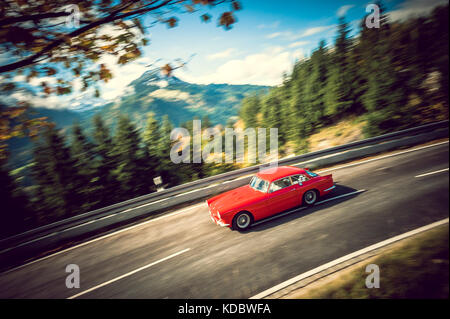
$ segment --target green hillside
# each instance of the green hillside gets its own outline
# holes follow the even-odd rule
[[[147,112],[153,112],[160,121],[163,115],[168,115],[173,125],[177,126],[196,117],[202,118],[207,115],[213,124],[220,124],[225,125],[229,119],[237,116],[243,98],[268,91],[269,87],[253,85],[210,84],[206,85],[187,83],[175,77],[168,78],[160,76],[159,71],[149,70],[129,85],[131,93],[124,96],[118,101],[104,105],[99,112],[109,125],[113,125],[119,113],[128,115],[140,129],[144,126]]]

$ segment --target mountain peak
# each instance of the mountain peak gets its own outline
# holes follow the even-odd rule
[[[171,84],[175,84],[184,83],[184,81],[183,81],[178,78],[174,76],[169,76],[163,75],[160,69],[156,68],[157,69],[153,69],[145,71],[140,77],[131,83],[129,84],[133,86],[138,83],[149,85],[154,85],[162,87],[164,87]]]

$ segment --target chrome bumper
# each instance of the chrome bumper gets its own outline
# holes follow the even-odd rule
[[[210,212],[210,217],[213,222],[218,225],[224,227],[229,227],[230,225],[231,224],[227,224],[222,221],[223,220],[217,219],[217,220],[213,217],[211,213]]]

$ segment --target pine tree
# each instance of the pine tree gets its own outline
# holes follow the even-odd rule
[[[144,147],[143,158],[145,171],[145,175],[149,177],[150,181],[147,185],[150,191],[156,191],[156,187],[152,179],[161,175],[161,168],[159,146],[161,135],[159,123],[156,119],[154,113],[147,113],[147,119],[145,128],[142,137]]]
[[[160,166],[159,162],[160,152],[158,147],[161,139],[161,135],[159,122],[156,119],[154,113],[147,113],[147,119],[146,126],[143,133],[143,140],[144,146],[147,152],[149,157],[149,161],[148,165],[152,170],[157,171],[159,170]]]
[[[0,201],[2,208],[0,211],[0,217],[1,221],[0,226],[0,238],[6,237],[25,231],[27,224],[27,219],[31,219],[31,214],[28,197],[22,192],[18,188],[12,176],[8,172],[5,166],[5,163],[1,162],[0,165],[0,185],[2,186],[0,190]]]
[[[312,130],[312,123],[309,123],[306,117],[306,113],[307,105],[306,107],[305,80],[308,76],[309,72],[308,62],[302,61],[295,66],[292,78],[291,97],[290,111],[291,119],[289,139],[297,143],[304,139]]]
[[[75,163],[74,167],[78,174],[77,175],[78,179],[74,181],[77,190],[80,194],[81,201],[80,204],[82,211],[88,211],[99,206],[98,189],[98,185],[95,185],[97,179],[95,175],[94,158],[94,152],[92,143],[85,136],[79,123],[75,123],[72,128],[72,140],[70,146],[72,155],[74,159]]]
[[[377,135],[387,132],[395,128],[401,128],[409,114],[403,110],[407,104],[407,98],[405,88],[399,75],[394,68],[392,53],[389,41],[391,30],[387,17],[382,10],[380,13],[380,28],[375,30],[363,27],[361,35],[361,41],[366,49],[364,57],[370,61],[366,68],[368,88],[363,97],[364,106],[368,112],[367,116],[368,124],[365,129],[365,133],[370,136]],[[370,40],[371,49],[367,48]]]
[[[45,132],[43,136],[43,141],[36,146],[34,152],[34,161],[35,163],[33,167],[34,175],[39,190],[37,194],[40,206],[40,211],[42,219],[57,219],[74,215],[81,211],[80,204],[83,200],[78,190],[76,181],[80,179],[75,167],[75,161],[72,157],[69,149],[65,142],[64,136],[54,128],[50,127]]]
[[[342,117],[347,113],[351,112],[354,102],[352,92],[353,75],[350,71],[348,57],[351,46],[351,40],[348,36],[350,31],[348,25],[343,17],[339,18],[338,35],[335,44],[335,50],[331,56],[332,65],[329,70],[329,76],[326,91],[325,101],[326,103],[326,114],[331,117],[337,118]]]
[[[258,96],[256,95],[254,96],[250,96],[243,99],[242,104],[240,111],[240,116],[243,120],[246,128],[256,128],[258,125],[257,115],[259,112],[261,102]]]
[[[307,79],[305,86],[305,100],[306,110],[305,115],[307,118],[313,125],[314,130],[324,125],[325,119],[325,102],[326,86],[328,74],[328,62],[327,51],[325,47],[325,42],[321,41],[317,50],[313,52],[310,59],[311,65],[311,72]]]
[[[98,114],[93,117],[93,124],[94,128],[93,135],[93,148],[95,156],[94,155],[93,165],[95,172],[95,185],[98,201],[98,207],[104,207],[119,201],[120,199],[120,185],[114,175],[113,171],[117,164],[113,151],[113,145],[110,133],[99,114]]]
[[[145,184],[145,180],[151,177],[143,175],[140,165],[141,163],[141,154],[139,134],[136,128],[127,115],[119,115],[117,126],[113,142],[113,153],[117,163],[113,172],[120,185],[120,199],[123,200],[131,199],[144,193]]]
[[[159,139],[157,145],[157,153],[160,160],[160,167],[159,171],[161,174],[164,183],[173,186],[178,184],[184,179],[180,176],[184,172],[180,170],[180,166],[172,162],[170,156],[170,152],[174,143],[171,139],[170,136],[173,127],[167,115],[163,115],[162,122],[160,128]],[[192,140],[192,133],[191,135],[191,142]]]

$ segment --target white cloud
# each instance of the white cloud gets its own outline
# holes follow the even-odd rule
[[[309,44],[309,41],[297,41],[292,43],[287,47],[292,48],[293,48],[306,45],[307,44]]]
[[[145,65],[150,63],[150,59],[146,57],[141,58],[123,65],[116,64],[117,57],[106,55],[99,60],[98,64],[104,63],[111,71],[114,77],[106,83],[101,84],[101,97],[107,100],[112,100],[124,94],[126,90],[129,83],[136,79],[143,74],[146,70]]]
[[[54,109],[63,108],[60,106],[65,105],[64,101],[64,97],[60,97],[55,95],[48,95],[42,94],[36,95],[32,95],[28,92],[22,91],[17,91],[10,95],[11,98],[18,101],[25,101],[30,102],[33,106],[37,107],[41,107],[50,109]]]
[[[175,101],[185,101],[191,104],[195,102],[189,93],[177,90],[170,90],[162,88],[149,93],[150,98],[151,97],[167,99]]]
[[[271,39],[282,36],[284,34],[281,32],[277,32],[269,34],[266,37],[266,38]]]
[[[304,50],[297,50],[293,52],[285,50],[280,47],[271,47],[263,52],[249,55],[241,59],[232,59],[219,66],[215,71],[207,75],[197,76],[187,73],[182,68],[176,71],[178,77],[188,82],[205,84],[216,83],[241,84],[272,85],[281,85],[283,72],[289,72],[292,68],[293,64],[296,60],[304,57]]]
[[[305,37],[313,35],[319,33],[324,32],[330,29],[335,27],[335,25],[330,25],[328,26],[322,26],[309,28],[304,31],[301,35],[301,37]]]
[[[57,78],[55,77],[49,76],[46,76],[42,77],[34,77],[30,79],[29,84],[33,86],[39,86],[44,82],[48,84],[49,85],[55,85],[57,82]]]
[[[355,6],[353,5],[344,5],[340,7],[337,11],[337,16],[340,17],[345,16],[348,10],[352,8],[353,7]]]
[[[14,76],[12,80],[14,81],[12,82],[25,82],[26,80],[26,76],[22,74],[20,75],[18,75]]]
[[[83,84],[82,80],[81,78],[77,78],[73,80],[72,83],[73,90],[76,92],[80,92],[81,88],[82,90]]]
[[[269,39],[280,38],[284,40],[291,41],[295,41],[300,39],[306,37],[323,32],[329,31],[330,30],[336,26],[337,25],[330,25],[326,26],[312,27],[299,32],[294,32],[290,30],[271,33],[266,35],[266,38]]]
[[[110,55],[103,55],[96,64],[87,69],[98,69],[100,64],[104,64],[112,71],[113,78],[106,83],[101,81],[98,82],[101,89],[101,98],[108,100],[112,100],[125,94],[130,90],[128,84],[143,74],[147,70],[144,66],[150,63],[151,59],[147,57],[143,57],[132,62],[122,65],[117,64],[117,57]],[[55,85],[57,82],[57,77],[51,76],[45,76],[43,77],[35,77],[31,78],[28,84],[37,88],[37,95],[32,95],[22,91],[14,93],[11,97],[19,101],[29,101],[34,105],[38,107],[53,108],[65,108],[73,106],[68,102],[72,99],[76,99],[90,93],[93,95],[93,88],[88,88],[87,92],[80,92],[83,86],[83,84],[80,78],[74,78],[72,83],[73,93],[68,95],[61,96],[44,94],[40,88],[42,82],[46,82],[49,85]],[[16,75],[13,79],[14,82],[19,83],[27,81],[25,75]],[[157,83],[162,87],[165,83]]]
[[[448,0],[408,0],[398,5],[398,9],[393,10],[388,12],[389,16],[391,20],[404,20],[410,17],[415,16],[421,16],[428,15],[436,6],[448,4]]]
[[[213,60],[226,58],[236,51],[234,48],[229,48],[229,49],[219,52],[213,54],[207,55],[207,59],[209,60]]]

